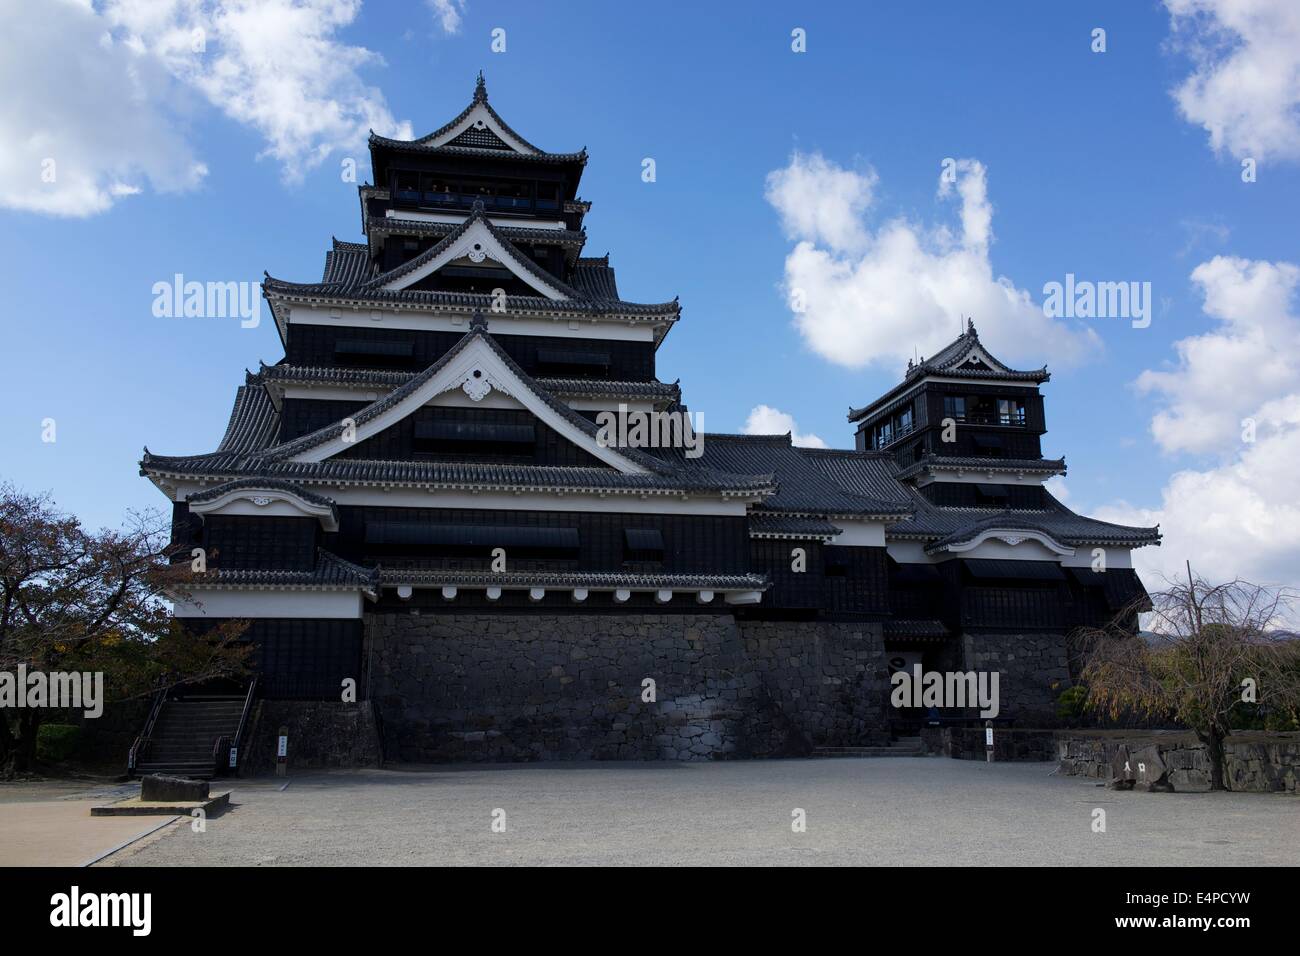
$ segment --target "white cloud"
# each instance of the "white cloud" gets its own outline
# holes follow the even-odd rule
[[[1135,550],[1133,559],[1139,571],[1154,575],[1149,585],[1159,588],[1160,576],[1170,578],[1185,575],[1185,561],[1190,561],[1194,571],[1210,580],[1221,581],[1241,577],[1259,584],[1297,586],[1300,582],[1300,502],[1295,495],[1295,476],[1300,465],[1300,394],[1267,405],[1260,413],[1261,435],[1234,460],[1205,470],[1184,470],[1173,475],[1163,490],[1159,508],[1137,509],[1123,502],[1097,510],[1098,518],[1125,524],[1160,525],[1164,539],[1160,547]]]
[[[1205,313],[1219,322],[1212,331],[1175,342],[1178,364],[1170,369],[1144,371],[1136,383],[1140,392],[1159,396],[1165,404],[1153,417],[1151,431],[1160,447],[1167,452],[1209,453],[1237,448],[1243,421],[1266,402],[1300,386],[1300,317],[1293,313],[1290,303],[1300,278],[1300,268],[1288,262],[1275,263],[1220,256],[1199,265],[1190,276],[1203,292]]]
[[[1183,117],[1207,130],[1214,151],[1225,150],[1235,157],[1300,159],[1300,5],[1293,0],[1165,0],[1174,32],[1175,44],[1188,53],[1195,69],[1172,93]]]
[[[336,33],[353,22],[361,8],[360,0],[108,0],[104,16],[129,40],[165,65],[169,72],[203,94],[212,105],[234,120],[258,130],[268,143],[262,155],[277,159],[287,180],[295,181],[334,152],[363,158],[368,130],[404,139],[411,136],[410,126],[393,118],[380,91],[362,81],[359,69],[384,64],[381,56],[367,49],[339,42]]]
[[[410,136],[409,125],[395,121],[378,91],[365,85],[357,71],[383,61],[368,50],[339,42],[335,34],[355,19],[360,0],[107,0],[96,8],[86,0],[50,0],[44,3],[0,4],[0,83],[8,92],[0,106],[0,206],[56,215],[85,216],[97,214],[146,187],[164,193],[198,186],[207,171],[185,133],[189,120],[204,101],[230,118],[259,132],[266,140],[265,154],[278,161],[287,180],[297,179],[335,152],[362,157],[368,128],[393,136]]]
[[[0,206],[60,216],[88,216],[110,209],[116,198],[138,192],[142,182],[163,193],[197,186],[206,172],[179,131],[166,101],[155,93],[172,83],[161,67],[108,36],[104,20],[86,5],[58,0],[45,4],[0,3],[0,89],[7,91],[0,102]]]
[[[744,427],[744,435],[777,435],[790,433],[794,446],[818,448],[828,448],[826,442],[815,434],[798,432],[794,418],[789,414],[766,405],[758,405],[751,410]]]
[[[455,34],[459,32],[465,9],[465,0],[427,0],[428,4],[436,16],[443,31],[449,34]]]
[[[835,249],[857,249],[866,243],[867,235],[863,227],[862,216],[871,206],[878,177],[872,169],[860,173],[842,169],[828,162],[819,154],[806,155],[795,152],[788,167],[770,172],[767,176],[765,198],[779,213],[788,238],[823,242]]]
[[[992,208],[988,199],[985,167],[974,159],[957,161],[955,183],[940,178],[938,198],[960,200],[960,228],[926,227],[897,217],[870,231],[864,217],[877,187],[876,173],[847,171],[818,155],[795,154],[786,168],[769,173],[766,197],[780,215],[787,234],[799,242],[786,258],[784,285],[798,328],[809,348],[828,360],[853,369],[876,363],[893,367],[920,353],[928,356],[957,336],[962,316],[973,316],[988,347],[1011,360],[1030,360],[1036,367],[1046,357],[1063,364],[1077,361],[1100,343],[1094,332],[1048,318],[1027,292],[993,271],[988,253],[992,238]]]
[[[1161,396],[1169,404],[1153,417],[1152,430],[1161,446],[1169,450],[1212,453],[1216,458],[1204,466],[1179,471],[1165,484],[1158,509],[1139,509],[1122,502],[1099,510],[1098,517],[1127,524],[1160,524],[1165,538],[1160,548],[1142,548],[1133,554],[1139,570],[1169,577],[1185,575],[1185,561],[1190,561],[1195,572],[1215,581],[1242,577],[1264,585],[1300,585],[1300,500],[1296,496],[1296,476],[1300,471],[1300,379],[1298,322],[1288,305],[1300,278],[1296,265],[1218,257],[1199,266],[1192,275],[1205,291],[1205,311],[1223,324],[1221,330],[1175,344],[1181,365],[1174,371],[1143,374],[1138,383]],[[1254,421],[1253,433],[1241,427],[1243,417]]]

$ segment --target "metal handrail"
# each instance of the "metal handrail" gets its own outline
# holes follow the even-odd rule
[[[238,751],[248,720],[255,694],[258,679],[255,674],[250,680],[239,722],[233,740],[229,745],[235,752],[237,762],[238,759]]]
[[[128,756],[128,771],[135,770],[139,759],[148,748],[154,727],[166,697],[166,690],[160,690],[156,695],[151,707],[144,727],[131,746]]]
[[[222,769],[223,756],[227,756],[230,748],[230,739],[229,735],[221,735],[215,739],[212,755],[212,765],[215,774]]]

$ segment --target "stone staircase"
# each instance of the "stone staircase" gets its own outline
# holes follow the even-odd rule
[[[886,746],[846,747],[820,747],[813,749],[812,758],[856,758],[879,757],[915,757],[924,756],[925,752],[919,736],[899,737]]]
[[[202,779],[211,779],[216,773],[213,754],[217,739],[223,736],[233,739],[238,730],[245,700],[243,696],[167,700],[163,705],[149,739],[149,744],[135,771],[137,775],[164,773]]]

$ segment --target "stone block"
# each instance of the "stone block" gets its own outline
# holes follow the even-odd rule
[[[141,778],[141,801],[145,803],[155,802],[159,803],[172,802],[202,802],[208,798],[210,787],[207,781],[164,775],[151,775]]]

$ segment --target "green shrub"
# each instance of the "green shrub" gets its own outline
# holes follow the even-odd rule
[[[1059,719],[1073,723],[1077,723],[1083,719],[1085,712],[1088,693],[1087,689],[1079,684],[1066,689],[1058,696],[1056,704],[1056,714]]]
[[[58,763],[66,760],[76,751],[80,738],[81,728],[75,725],[61,724],[42,724],[38,730],[36,751],[38,761],[49,763]]]

